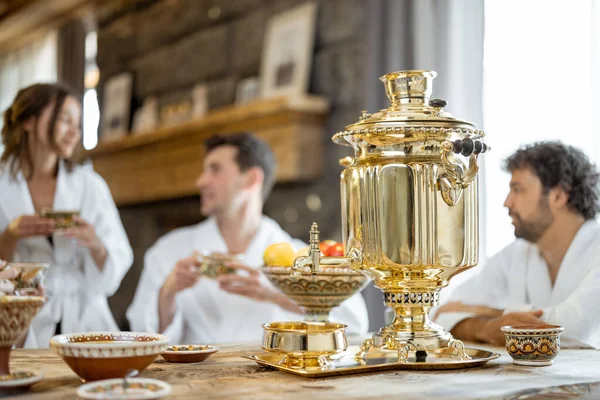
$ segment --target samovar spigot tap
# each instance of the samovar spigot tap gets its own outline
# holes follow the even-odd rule
[[[295,278],[300,277],[306,266],[310,267],[311,274],[314,275],[319,274],[321,265],[346,265],[353,266],[360,257],[360,252],[354,248],[345,256],[338,256],[322,257],[319,245],[320,243],[318,224],[315,222],[312,223],[310,232],[309,249],[308,255],[299,257],[295,259],[292,268],[291,277]]]
[[[299,257],[295,259],[292,268],[292,277],[298,277],[302,275],[302,272],[306,266],[310,266],[312,276],[315,275],[320,271],[321,257],[319,242],[320,244],[318,224],[314,221],[311,226],[309,244],[309,252],[307,256]]]

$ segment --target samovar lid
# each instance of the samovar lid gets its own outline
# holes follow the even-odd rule
[[[333,139],[335,143],[347,145],[354,139],[360,139],[377,144],[379,142],[391,143],[427,139],[436,139],[443,140],[456,135],[474,137],[483,137],[484,133],[476,129],[473,123],[455,118],[443,109],[448,103],[441,99],[430,99],[432,91],[432,81],[437,75],[436,71],[420,70],[409,70],[389,73],[379,78],[384,84],[386,94],[390,102],[390,106],[373,114],[364,111],[358,122],[346,126],[345,130],[334,135]]]

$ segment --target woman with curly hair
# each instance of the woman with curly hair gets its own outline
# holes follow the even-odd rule
[[[600,291],[600,226],[595,219],[600,209],[599,196],[599,175],[597,169],[579,149],[556,142],[541,142],[521,148],[506,160],[505,168],[511,175],[510,190],[504,205],[512,219],[517,240],[489,259],[480,272],[455,290],[448,303],[439,309],[437,321],[450,330],[454,336],[464,340],[481,341],[501,345],[505,340],[500,326],[521,324],[534,325],[554,324],[564,326],[563,345],[600,348],[600,316],[596,304]]]
[[[0,159],[0,259],[15,261],[34,261],[52,263],[46,273],[45,286],[48,302],[33,321],[25,342],[25,347],[47,347],[52,336],[57,333],[118,330],[106,299],[117,290],[123,277],[131,266],[133,255],[117,210],[105,181],[91,169],[74,164],[70,159],[81,138],[81,102],[66,88],[57,84],[35,84],[19,91],[12,104],[4,113],[4,125],[1,133],[4,150]],[[58,231],[53,220],[39,215],[43,208],[79,211],[74,227]]]

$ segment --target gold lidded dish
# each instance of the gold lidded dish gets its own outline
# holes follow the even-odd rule
[[[219,351],[219,347],[210,345],[176,345],[172,346],[169,346],[161,355],[165,361],[177,363],[186,363],[201,362],[205,360],[213,354]]]
[[[348,344],[345,330],[347,326],[339,323],[325,322],[293,321],[286,321],[282,322],[274,322],[263,324],[263,341],[262,348],[266,351],[282,356],[280,363],[292,368],[312,368],[325,369],[329,367],[335,355],[342,353],[348,348]]]
[[[509,355],[513,358],[513,362],[518,365],[531,366],[551,366],[560,349],[560,335],[564,328],[558,325],[545,325],[541,326],[525,325],[515,325],[513,326],[502,326],[501,331],[505,334],[506,343],[505,347]]]

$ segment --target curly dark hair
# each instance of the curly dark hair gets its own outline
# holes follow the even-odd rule
[[[539,178],[546,193],[554,187],[560,186],[569,196],[568,204],[571,209],[579,213],[586,219],[594,219],[600,210],[600,188],[599,184],[600,176],[595,166],[582,151],[572,146],[555,141],[539,142],[521,148],[505,160],[504,167],[505,171],[512,172],[517,169],[530,168]]]
[[[274,154],[268,144],[254,135],[248,132],[215,135],[208,139],[205,143],[207,153],[220,146],[234,146],[238,151],[236,161],[241,171],[245,171],[252,167],[257,166],[262,169],[264,176],[262,191],[262,195],[263,201],[266,201],[275,183],[276,162]]]

